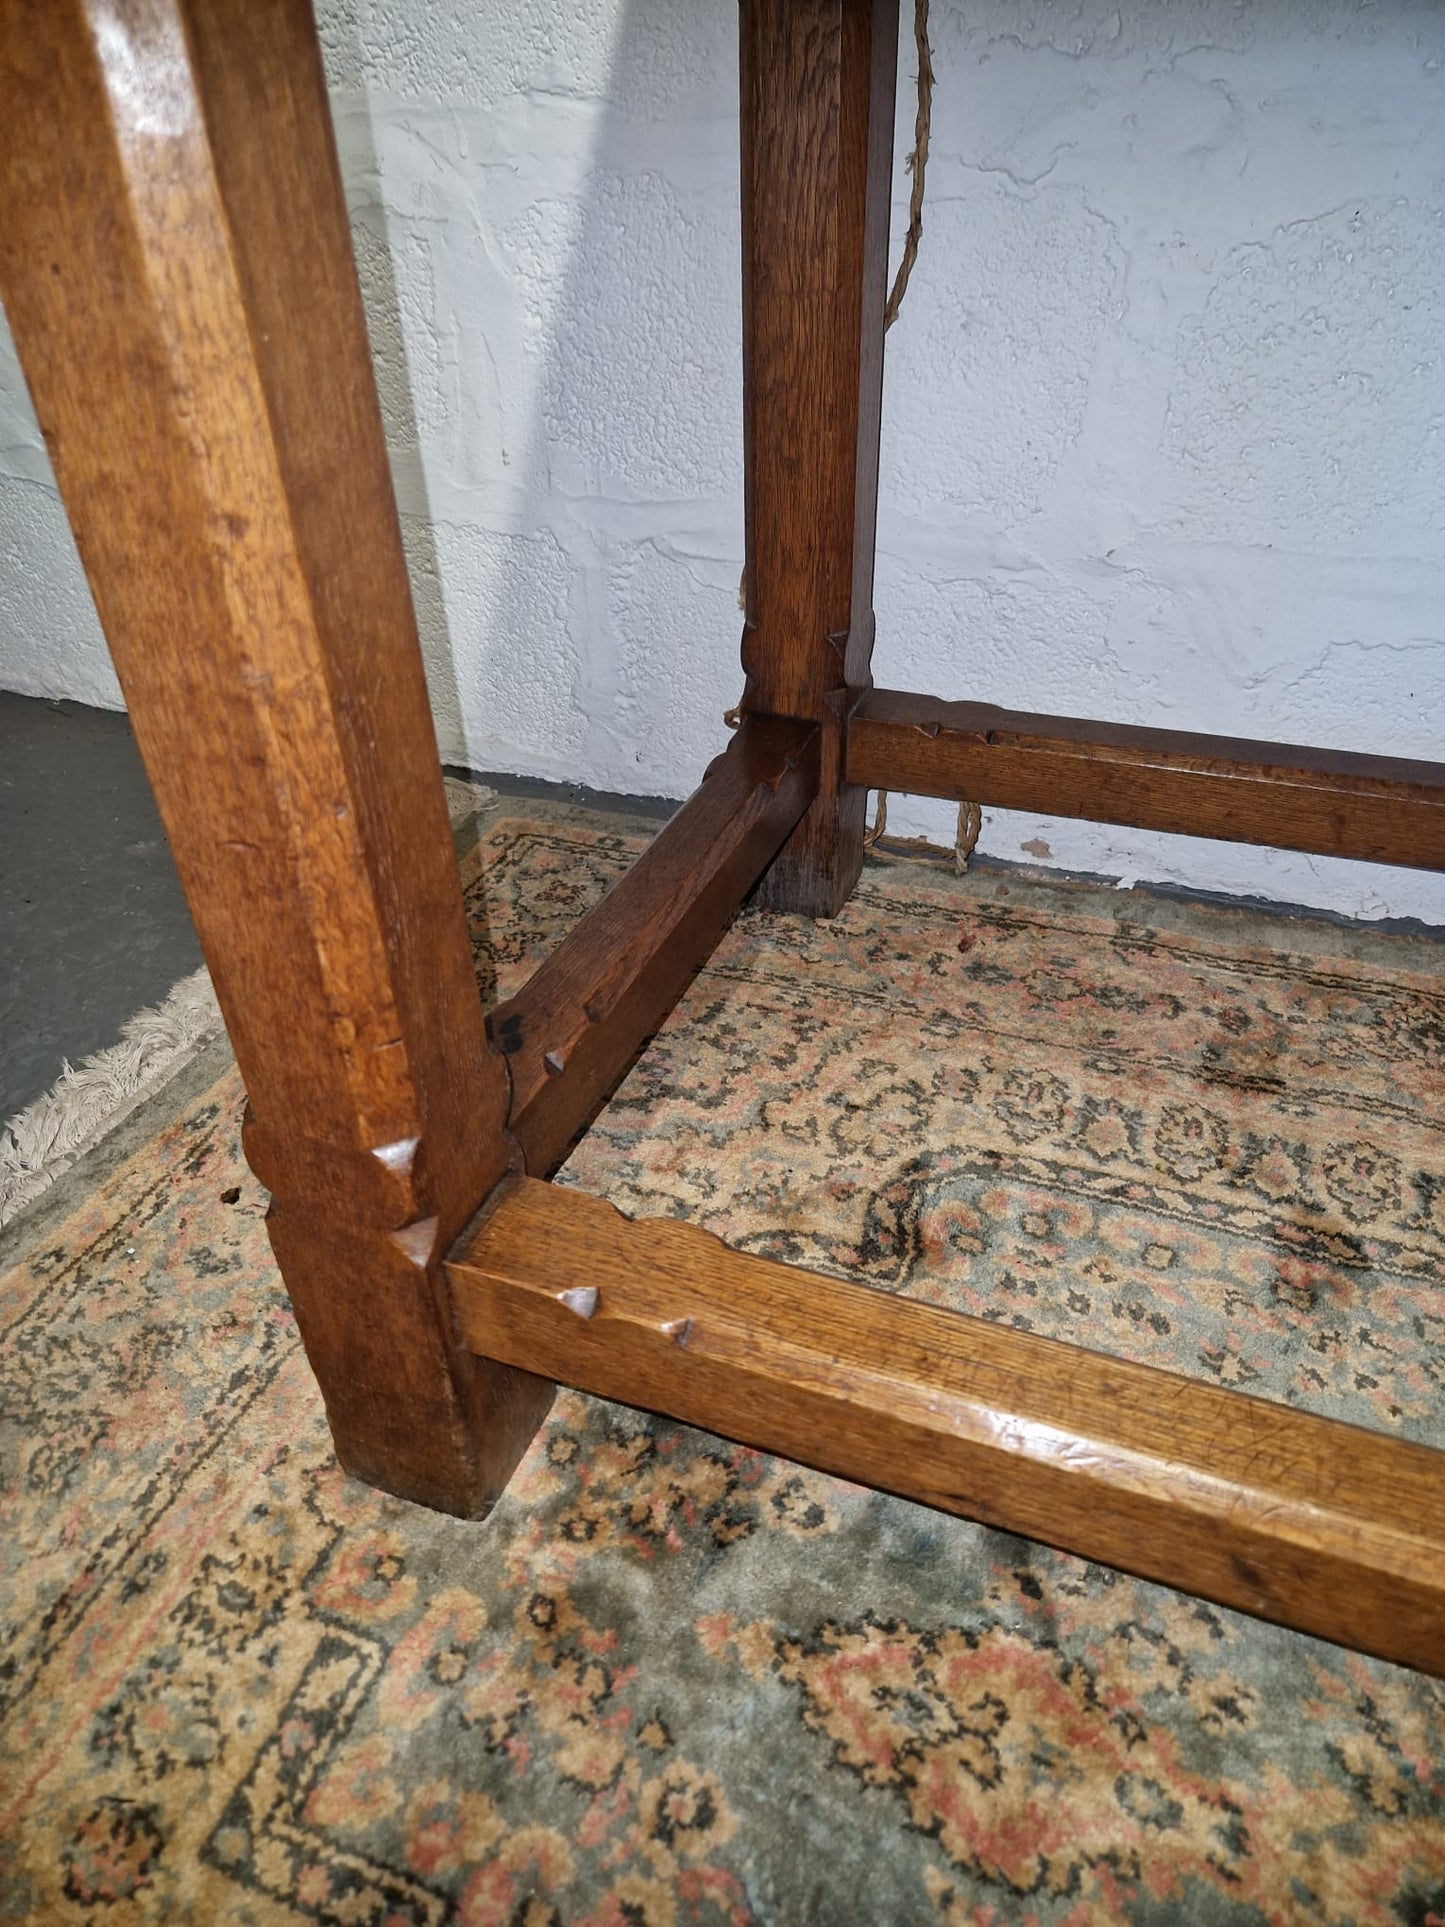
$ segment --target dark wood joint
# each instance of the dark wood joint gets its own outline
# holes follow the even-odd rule
[[[510,1077],[509,1128],[520,1142],[528,1171],[537,1176],[553,1170],[712,951],[736,912],[819,789],[822,732],[816,722],[766,716],[748,716],[707,771],[699,788],[628,873],[559,945],[517,994],[491,1012],[488,1029]]]

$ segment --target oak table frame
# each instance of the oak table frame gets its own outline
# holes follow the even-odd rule
[[[871,687],[872,586],[898,0],[741,0],[741,91],[747,561],[742,724],[695,794],[609,896],[487,1021],[475,983],[315,32],[304,0],[0,0],[0,290],[247,1087],[246,1156],[272,1197],[268,1227],[345,1468],[392,1492],[464,1516],[488,1511],[563,1379],[1406,1663],[1445,1673],[1445,1456],[1426,1448],[742,1254],[675,1222],[629,1223],[604,1203],[545,1182],[745,900],[818,916],[837,912],[860,874],[867,786],[1440,869],[1445,866],[1445,767],[1012,713]]]

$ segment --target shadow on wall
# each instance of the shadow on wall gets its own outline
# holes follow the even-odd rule
[[[429,696],[438,718],[458,714],[460,697],[441,588],[434,527],[429,505],[394,263],[386,239],[380,168],[370,113],[364,92],[351,97],[341,162],[354,249],[396,497],[413,506],[403,525],[407,562],[426,663]],[[317,10],[328,31],[328,78],[361,72],[363,58],[357,9],[351,0],[338,0]]]
[[[736,11],[704,0],[640,0],[572,20],[553,7],[471,10],[452,20],[349,0],[325,0],[321,21],[358,257],[444,759],[651,794],[686,795],[726,737],[720,714],[738,695],[742,502]]]

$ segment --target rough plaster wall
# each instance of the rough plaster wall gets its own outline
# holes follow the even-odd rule
[[[36,696],[65,697],[106,709],[124,706],[41,435],[31,407],[8,329],[0,313],[0,688]]]
[[[879,681],[1065,712],[1440,758],[1445,696],[1445,12],[1435,0],[932,0],[937,92],[924,254],[889,347],[877,596]],[[323,40],[443,752],[447,759],[635,791],[685,794],[719,743],[721,711],[736,698],[741,538],[735,9],[730,0],[457,1],[320,0]],[[115,689],[14,369],[0,361],[0,684],[111,702]],[[1445,882],[1419,874],[989,812],[982,847],[1125,877],[1163,878],[1365,913],[1445,917]],[[946,806],[895,799],[892,827],[946,838]],[[905,56],[897,152],[910,145],[912,61]]]
[[[1445,672],[1445,12],[1431,0],[1183,0],[1127,6],[976,0],[934,15],[942,110],[935,118],[924,299],[911,298],[889,342],[877,679],[1065,713],[1440,758]],[[1004,856],[1041,842],[1070,867],[1269,895],[1368,914],[1445,914],[1445,886],[1432,876],[991,812],[982,845]],[[938,805],[906,804],[889,817],[946,834]]]

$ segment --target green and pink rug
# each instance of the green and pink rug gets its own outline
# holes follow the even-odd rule
[[[1445,1920],[1445,1690],[1440,1683],[648,1417],[564,1392],[491,1521],[471,1526],[400,1504],[342,1478],[263,1231],[264,1196],[239,1159],[240,1081],[220,1045],[156,1099],[134,1148],[83,1164],[9,1232],[0,1295],[0,1921],[658,1926],[731,1922],[1427,1922]],[[963,880],[899,859],[876,862],[835,924],[745,914],[563,1172],[631,1213],[684,1216],[736,1244],[1435,1444],[1445,1444],[1445,990],[1431,944],[984,874]],[[641,847],[637,834],[557,812],[484,824],[464,867],[484,992],[505,994]]]

